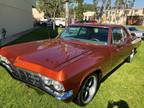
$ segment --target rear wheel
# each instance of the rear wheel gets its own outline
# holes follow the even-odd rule
[[[89,76],[84,80],[84,81],[78,94],[76,99],[76,103],[81,106],[83,106],[89,103],[90,102],[91,102],[97,91],[99,83],[98,84],[98,79],[97,75],[93,74]]]

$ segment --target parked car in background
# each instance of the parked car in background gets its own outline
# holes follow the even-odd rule
[[[132,26],[127,26],[127,28],[133,37],[136,37],[134,36],[139,37],[143,39],[144,39],[144,31],[140,30],[136,27]]]
[[[83,21],[76,21],[77,24],[83,23],[84,24],[97,24],[97,21],[95,20],[87,20],[89,21],[85,20],[81,20]]]
[[[40,21],[40,25],[47,27],[51,27],[53,24],[53,20],[50,18],[46,19],[41,19]]]
[[[39,88],[55,97],[56,99],[61,100],[66,100],[71,99],[79,105],[83,106],[91,102],[97,92],[101,81],[104,77],[106,75],[116,67],[124,61],[131,62],[135,54],[135,44],[139,43],[132,44],[132,39],[126,28],[120,25],[106,25],[84,24],[76,24],[74,25],[70,25],[61,33],[60,38],[52,40],[48,40],[38,41],[27,43],[4,47],[0,49],[0,62],[4,67],[8,69],[11,75],[15,78],[23,82],[31,85],[35,87]]]
[[[66,24],[65,18],[55,18],[55,25],[61,27],[65,27],[65,22]]]

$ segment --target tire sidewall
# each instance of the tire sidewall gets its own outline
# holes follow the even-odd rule
[[[135,52],[135,50],[133,48],[127,60],[128,63],[132,62],[133,58],[134,58]],[[133,57],[131,57],[132,55]]]
[[[76,99],[76,101],[75,101],[78,105],[83,106],[84,106],[91,102],[96,94],[100,84],[99,85],[98,75],[94,74],[89,75],[88,77],[86,77],[81,86],[77,96]],[[90,76],[95,76],[97,84],[95,85],[97,85],[96,88],[94,95],[93,95],[91,100],[87,103],[84,103],[82,100],[83,96],[82,98],[82,93],[83,87],[85,84],[85,83]]]

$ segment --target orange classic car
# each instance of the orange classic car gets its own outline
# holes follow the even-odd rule
[[[78,104],[82,106],[88,104],[94,97],[99,87],[101,81],[104,76],[110,72],[117,66],[126,60],[130,62],[134,56],[136,48],[132,44],[132,40],[130,35],[124,26],[116,25],[108,25],[78,24],[70,25],[61,33],[57,39],[36,41],[32,42],[14,45],[10,46],[6,46],[0,49],[0,61],[1,65],[5,67],[14,78],[23,82],[29,84],[42,90],[50,94],[59,100],[72,100]]]

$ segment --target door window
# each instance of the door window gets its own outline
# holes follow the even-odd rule
[[[119,28],[113,28],[112,31],[112,44],[119,44],[123,43],[125,38],[126,38],[127,34],[122,28],[118,27]]]

